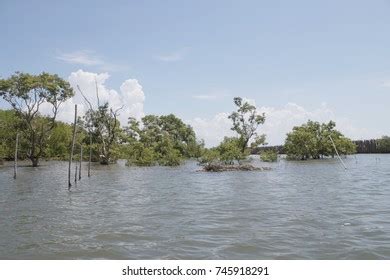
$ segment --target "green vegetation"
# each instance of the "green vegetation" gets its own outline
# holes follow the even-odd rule
[[[187,125],[181,120],[172,114],[163,116],[148,115],[142,118],[140,122],[133,118],[129,118],[128,126],[124,130],[127,140],[129,144],[125,150],[127,157],[127,164],[131,165],[148,166],[157,164],[165,166],[175,166],[180,165],[184,158],[196,157],[200,157],[203,146],[203,142],[197,142],[195,134],[191,126]]]
[[[225,137],[221,143],[217,147],[209,149],[204,149],[202,155],[199,159],[199,163],[204,166],[204,171],[219,171],[242,170],[258,170],[249,164],[244,166],[240,163],[249,156],[250,150],[265,143],[265,135],[258,135],[257,132],[259,125],[263,124],[265,120],[265,115],[258,113],[255,106],[246,101],[244,102],[241,97],[235,97],[234,100],[237,110],[231,113],[229,117],[232,121],[232,125],[231,129],[237,133],[237,137]],[[237,168],[232,166],[238,164]],[[250,147],[247,146],[251,143]]]
[[[196,140],[195,133],[191,127],[172,114],[164,116],[147,115],[139,122],[133,118],[129,118],[128,127],[121,128],[118,116],[121,108],[114,110],[109,103],[99,104],[99,97],[97,91],[98,105],[95,109],[78,86],[80,92],[90,107],[82,118],[78,117],[77,126],[75,160],[82,146],[84,150],[92,149],[92,161],[98,161],[102,164],[115,163],[118,158],[126,158],[128,165],[150,166],[156,164],[167,166],[178,166],[185,158],[200,157],[205,143]],[[0,79],[0,96],[11,106],[13,110],[0,110],[0,159],[13,159],[14,155],[16,133],[20,131],[19,150],[19,159],[29,158],[34,166],[38,166],[40,158],[63,159],[69,158],[69,152],[72,135],[72,125],[56,121],[57,112],[62,103],[75,94],[69,84],[57,76],[45,73],[36,76],[17,72],[8,79]],[[46,113],[48,106],[53,113],[49,116],[44,114],[42,108],[44,103]]]
[[[16,131],[20,131],[23,136],[23,140],[22,145],[25,146],[26,155],[31,161],[33,166],[38,166],[39,160],[44,154],[50,134],[56,125],[55,121],[60,105],[67,99],[74,95],[73,91],[68,82],[55,75],[44,73],[37,75],[32,75],[18,72],[7,79],[0,79],[0,96],[14,109],[14,114],[18,117],[18,121],[16,125]],[[42,115],[41,109],[43,105],[49,108],[52,112],[52,116],[46,116]]]
[[[187,158],[197,158],[202,165],[212,170],[234,169],[234,165],[242,166],[242,162],[247,158],[251,150],[265,143],[265,135],[257,135],[258,127],[265,122],[265,115],[258,113],[255,106],[238,97],[233,98],[236,109],[229,117],[232,121],[231,130],[236,132],[236,137],[225,137],[217,147],[206,149],[203,142],[197,140],[194,130],[173,114],[160,116],[147,115],[140,120],[130,117],[127,126],[121,127],[118,117],[121,108],[114,110],[107,102],[94,108],[78,88],[90,107],[82,118],[78,117],[75,151],[75,160],[82,146],[85,151],[91,149],[92,161],[98,161],[102,164],[115,163],[118,158],[125,158],[128,166],[150,166],[154,165],[171,166],[178,166]],[[0,96],[13,108],[9,110],[0,110],[0,159],[13,159],[16,135],[19,131],[19,158],[30,159],[33,166],[37,166],[41,158],[59,159],[64,160],[68,158],[72,134],[72,125],[56,121],[58,109],[63,102],[75,94],[67,82],[55,75],[44,73],[37,76],[18,72],[9,78],[0,80]],[[334,122],[322,123],[308,121],[307,123],[293,128],[292,132],[288,133],[284,147],[289,159],[317,159],[335,155],[332,138],[340,154],[345,155],[355,153],[357,147],[351,141],[336,130]],[[385,136],[377,141],[377,151],[382,152],[390,152],[390,137]],[[272,162],[277,160],[278,154],[275,150],[265,150],[259,155],[262,161]],[[43,114],[42,106],[50,108],[52,112],[50,116]],[[245,170],[251,170],[250,166],[246,164]]]
[[[237,111],[232,112],[229,118],[233,123],[231,130],[235,131],[238,135],[238,142],[241,152],[244,153],[247,148],[247,146],[251,139],[254,138],[254,140],[251,146],[253,148],[258,146],[264,144],[265,140],[265,135],[258,135],[257,130],[259,125],[265,123],[265,115],[257,113],[256,107],[248,102],[246,100],[244,103],[241,97],[234,97],[234,104],[238,107]]]
[[[277,151],[272,149],[267,149],[269,150],[265,150],[260,153],[260,159],[265,162],[276,162],[278,157],[278,153]]]
[[[390,136],[382,136],[382,138],[377,140],[377,148],[378,152],[383,153],[390,153]]]
[[[98,105],[98,109],[93,109],[91,105],[90,109],[86,113],[84,117],[84,124],[85,128],[91,135],[93,143],[97,144],[99,155],[100,163],[105,165],[116,162],[119,155],[117,149],[118,149],[119,137],[122,131],[120,127],[120,123],[117,118],[120,109],[114,110],[109,107],[109,103],[107,102],[102,105]]]
[[[340,132],[335,129],[336,124],[332,121],[320,124],[319,122],[308,121],[307,123],[300,126],[294,127],[292,132],[288,133],[285,144],[285,150],[289,159],[299,159],[303,160],[311,158],[313,159],[317,159],[329,156],[333,156],[336,154],[330,137],[332,138],[340,154],[345,155],[355,153],[356,147],[351,140],[343,136]]]

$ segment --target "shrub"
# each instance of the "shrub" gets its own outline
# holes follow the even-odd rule
[[[267,162],[276,162],[277,160],[278,155],[277,151],[273,150],[269,149],[271,150],[266,150],[261,152],[260,157],[262,161]]]

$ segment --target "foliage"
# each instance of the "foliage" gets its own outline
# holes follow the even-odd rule
[[[224,139],[217,147],[209,149],[204,149],[202,155],[198,160],[199,163],[206,166],[211,165],[232,165],[237,162],[238,164],[242,160],[244,160],[248,155],[246,150],[244,153],[241,150],[240,141],[237,137],[225,137]]]
[[[390,136],[382,136],[382,138],[377,140],[378,144],[377,148],[378,152],[383,153],[390,153]]]
[[[5,159],[13,159],[14,155],[16,135],[19,127],[21,123],[20,124],[20,119],[16,114],[14,110],[0,110],[0,158]]]
[[[340,154],[344,154],[345,155],[355,153],[356,147],[351,140],[343,136],[340,132],[335,129],[336,124],[332,121],[325,123],[314,122],[309,120],[306,124],[294,127],[292,132],[288,133],[285,143],[285,150],[289,159],[302,159],[302,160],[311,158],[316,159],[322,158],[328,156],[335,156],[335,151],[331,139],[332,138]]]
[[[47,142],[47,147],[45,152],[45,156],[49,158],[57,158],[63,160],[67,159],[69,156],[69,143],[71,142],[72,134],[72,129],[70,125],[61,122],[57,122],[50,135]]]
[[[55,126],[55,121],[60,105],[69,98],[74,95],[73,91],[68,82],[55,75],[44,73],[38,75],[34,75],[17,72],[8,79],[0,79],[0,95],[14,110],[20,121],[18,125],[18,130],[23,134],[23,138],[27,146],[26,153],[27,157],[31,160],[33,166],[37,166],[40,158],[44,155],[45,150],[50,133]],[[49,116],[45,116],[42,111],[43,106],[50,109],[52,114]]]
[[[257,113],[256,107],[250,104],[246,100],[244,103],[241,97],[234,97],[234,104],[238,107],[236,111],[231,113],[229,117],[233,123],[231,130],[235,131],[239,136],[239,141],[241,152],[244,153],[247,146],[251,139],[255,137],[254,146],[263,144],[265,140],[265,135],[257,135],[257,130],[259,125],[265,123],[265,115]]]
[[[267,149],[269,150],[265,150],[260,153],[260,159],[265,162],[276,162],[278,157],[278,155],[277,151],[272,149]]]
[[[172,114],[164,116],[148,115],[142,118],[140,122],[133,118],[129,118],[128,126],[124,130],[127,137],[126,142],[129,143],[128,150],[131,151],[132,147],[142,145],[144,149],[148,149],[147,153],[151,152],[151,156],[147,158],[151,160],[150,165],[157,163],[160,165],[169,166],[174,166],[179,165],[184,157],[199,157],[203,147],[203,142],[197,142],[196,139],[195,134],[191,126],[184,124],[184,122]],[[137,156],[138,156],[142,159],[144,154],[138,153],[135,159],[133,155],[128,157],[129,164],[142,165],[143,161],[138,164]]]
[[[226,164],[234,164],[235,161],[239,162],[247,157],[247,153],[243,152],[240,145],[241,143],[239,138],[233,137],[225,137],[224,139],[217,148],[219,152],[220,156],[220,161],[221,161]]]
[[[128,157],[126,165],[131,166],[129,165],[144,166],[150,166],[155,164],[155,154],[152,148],[145,147],[142,143],[138,142],[137,142],[132,145],[131,146],[129,150]]]
[[[220,161],[220,155],[219,151],[215,148],[211,148],[213,149],[204,149],[204,150],[201,156],[198,160],[201,165],[208,165],[212,164],[217,163]]]
[[[119,136],[121,132],[120,123],[117,118],[119,109],[114,111],[113,109],[109,107],[109,103],[107,102],[102,105],[99,105],[97,109],[90,108],[86,113],[84,117],[85,125],[86,130],[92,134],[92,138],[94,139],[94,143],[98,144],[99,149],[100,163],[103,164],[108,164],[116,161],[118,153],[117,153],[119,142]]]

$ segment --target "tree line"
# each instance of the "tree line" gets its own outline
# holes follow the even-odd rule
[[[198,158],[199,162],[206,167],[214,164],[231,165],[240,164],[246,160],[251,152],[262,148],[266,143],[266,136],[257,132],[266,119],[265,113],[259,113],[256,107],[240,97],[235,97],[233,101],[236,109],[228,116],[232,123],[231,129],[237,136],[224,138],[218,146],[206,149],[203,141],[197,139],[192,127],[173,114],[158,116],[149,114],[138,120],[129,116],[127,124],[122,124],[117,120],[122,108],[113,108],[108,102],[100,103],[98,90],[96,86],[97,105],[93,106],[79,86],[77,88],[88,106],[82,117],[76,117],[76,124],[68,124],[57,120],[58,111],[63,102],[74,96],[75,92],[68,82],[54,74],[44,73],[37,75],[17,72],[7,79],[0,79],[0,96],[11,106],[11,110],[0,110],[0,158],[11,159],[15,156],[15,140],[19,134],[18,144],[19,148],[18,157],[22,159],[30,159],[32,166],[37,166],[42,158],[65,160],[69,158],[69,151],[73,146],[76,159],[82,150],[91,152],[84,153],[84,157],[103,164],[115,163],[118,158],[127,159],[127,165],[148,166],[154,165],[173,166],[179,165],[187,158]],[[287,135],[284,147],[289,159],[317,159],[336,155],[335,146],[340,154],[355,153],[356,145],[335,128],[335,122],[322,123],[308,121],[307,123],[293,128]],[[260,156],[263,161],[275,161],[276,151],[268,151]],[[43,114],[43,106],[51,109],[51,114]],[[71,146],[74,128],[76,132],[74,144]]]

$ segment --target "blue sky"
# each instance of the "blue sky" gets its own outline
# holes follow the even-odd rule
[[[215,121],[216,116],[233,111],[232,100],[233,96],[242,96],[255,101],[256,105],[272,115],[268,129],[273,145],[281,142],[286,129],[291,128],[282,125],[279,118],[301,113],[296,119],[300,121],[309,116],[323,120],[328,116],[340,121],[347,135],[354,138],[376,137],[385,134],[390,134],[390,109],[390,1],[105,1],[17,1],[1,0],[0,5],[0,23],[2,30],[0,53],[0,75],[3,79],[18,70],[35,73],[46,71],[56,73],[65,78],[79,69],[93,73],[107,72],[110,76],[104,83],[107,88],[117,90],[126,79],[136,79],[141,86],[145,97],[143,110],[145,114],[164,114],[172,112],[187,120],[207,136],[207,130],[216,130],[210,126],[204,127],[204,123]]]

